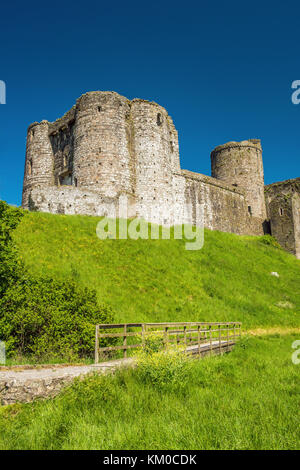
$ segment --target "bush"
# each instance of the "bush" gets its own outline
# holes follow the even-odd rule
[[[270,235],[267,234],[260,237],[259,238],[259,242],[265,245],[272,246],[279,249],[283,249],[281,247],[275,238]]]
[[[163,336],[159,333],[151,333],[145,337],[145,344],[143,350],[136,357],[137,368],[136,370],[137,378],[144,383],[148,383],[160,390],[168,389],[170,387],[173,389],[184,389],[187,384],[192,365],[192,360],[184,354],[182,348],[173,345],[163,349]]]
[[[24,214],[23,210],[8,206],[5,202],[0,201],[0,339],[6,343],[6,350],[9,356],[16,355],[34,356],[34,358],[63,358],[72,360],[85,356],[91,356],[94,350],[95,324],[100,323],[113,322],[111,310],[105,305],[97,306],[96,291],[80,287],[73,281],[63,282],[54,280],[50,278],[33,278],[29,276],[19,258],[12,239],[11,234],[18,224]]]
[[[164,347],[164,338],[162,333],[158,332],[151,332],[146,334],[144,338],[144,350],[145,354],[151,354],[159,351],[163,349]]]
[[[11,207],[3,201],[0,201],[0,298],[8,287],[10,285],[18,279],[23,273],[23,265],[18,258],[18,255],[11,238],[11,233],[17,226],[23,216],[23,211],[15,207]]]
[[[39,279],[22,280],[9,287],[0,301],[0,338],[5,341],[8,354],[33,355],[37,357],[62,357],[72,359],[92,355],[94,349],[95,323],[104,323],[113,321],[110,309],[104,305],[97,306],[96,291],[80,288],[73,281],[63,282],[41,278]]]

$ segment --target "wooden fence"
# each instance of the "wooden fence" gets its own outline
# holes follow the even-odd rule
[[[176,323],[138,323],[116,324],[102,324],[96,325],[95,354],[95,364],[99,363],[99,359],[104,360],[110,358],[112,354],[121,353],[125,359],[129,350],[135,350],[143,347],[147,336],[152,332],[160,333],[162,335],[165,349],[171,344],[175,344],[182,347],[183,352],[192,355],[220,354],[227,351],[231,350],[237,340],[241,335],[241,322],[178,322]],[[113,345],[100,346],[100,343],[110,338],[112,341]]]

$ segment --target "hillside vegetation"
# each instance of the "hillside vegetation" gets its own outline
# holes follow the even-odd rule
[[[15,207],[11,207],[3,201],[0,201],[0,341],[5,343],[5,348],[8,358],[14,356],[18,363],[22,357],[42,360],[49,357],[76,359],[83,357],[90,356],[94,349],[94,339],[95,323],[110,323],[112,319],[110,309],[105,305],[100,305],[97,301],[97,294],[95,290],[84,287],[72,280],[56,280],[48,276],[34,275],[28,271],[20,259],[18,251],[12,238],[12,234],[20,222],[25,212]]]
[[[196,251],[186,251],[184,240],[99,240],[96,234],[96,228],[99,218],[86,216],[70,216],[36,213],[27,213],[13,233],[14,240],[27,269],[34,275],[49,275],[58,280],[71,280],[96,289],[99,303],[104,302],[112,307],[115,320],[120,322],[197,321],[242,321],[244,327],[250,328],[274,326],[289,327],[299,326],[300,298],[300,261],[276,246],[271,237],[249,237],[206,230],[203,249]],[[272,271],[278,272],[279,278],[270,275]]]

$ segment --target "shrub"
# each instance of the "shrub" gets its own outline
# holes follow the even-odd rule
[[[103,305],[97,306],[96,291],[78,287],[74,281],[63,282],[45,278],[33,279],[24,278],[8,288],[0,302],[0,338],[5,341],[8,354],[33,355],[38,358],[48,356],[75,359],[86,355],[91,356],[94,350],[95,324],[100,323],[112,322],[112,315],[110,309]]]
[[[283,249],[281,247],[275,238],[270,235],[267,234],[260,237],[259,238],[259,242],[265,245],[272,246],[279,249]]]
[[[11,283],[16,281],[23,273],[23,265],[19,259],[11,237],[11,233],[16,227],[20,221],[23,215],[23,211],[15,207],[11,207],[3,201],[0,201],[0,298]]]
[[[71,387],[66,388],[58,399],[62,401],[66,404],[71,407],[75,406],[77,410],[81,408],[84,409],[87,407],[103,407],[104,404],[120,400],[120,387],[117,386],[116,377],[112,374],[99,375],[97,372],[92,375],[89,375],[85,377],[77,377],[73,382]],[[118,370],[117,374],[121,372]]]
[[[160,333],[147,335],[143,351],[138,354],[136,358],[137,367],[136,372],[137,378],[144,383],[150,384],[161,390],[168,389],[169,387],[173,389],[183,389],[186,387],[192,364],[192,360],[184,354],[182,348],[175,346],[169,346],[165,349],[161,349],[163,342],[163,337]]]
[[[164,347],[164,338],[162,333],[158,332],[149,332],[151,333],[146,333],[144,339],[144,352],[147,354],[151,354],[159,351],[163,349]]]
[[[5,341],[8,355],[29,355],[35,358],[63,358],[71,360],[85,356],[91,356],[94,349],[95,323],[112,323],[113,319],[110,309],[104,305],[97,306],[96,291],[85,288],[81,288],[73,280],[66,282],[57,281],[50,278],[33,278],[29,276],[19,257],[11,236],[12,232],[17,226],[25,212],[20,209],[12,207],[0,200],[0,340]]]

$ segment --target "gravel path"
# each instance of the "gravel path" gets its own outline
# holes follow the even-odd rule
[[[6,367],[0,369],[0,404],[7,405],[19,402],[27,403],[37,399],[54,397],[66,386],[72,382],[77,377],[95,373],[104,373],[114,370],[119,367],[132,365],[134,361],[132,357],[99,363],[96,365],[53,365],[38,367],[23,366],[10,368]],[[201,344],[201,355],[216,353],[221,353],[221,346],[226,347],[225,351],[230,350],[234,343],[227,345],[227,341],[220,341],[212,340],[212,351],[210,351],[210,343]],[[198,345],[187,346],[188,353],[198,355]]]
[[[97,365],[86,365],[68,366],[62,367],[49,365],[49,368],[29,368],[19,370],[16,368],[8,369],[0,371],[0,381],[13,379],[18,382],[30,380],[66,377],[76,377],[80,375],[84,375],[90,373],[102,371],[104,372],[108,370],[114,369],[123,365],[129,365],[132,361],[130,358],[128,359],[122,359],[100,363]]]

